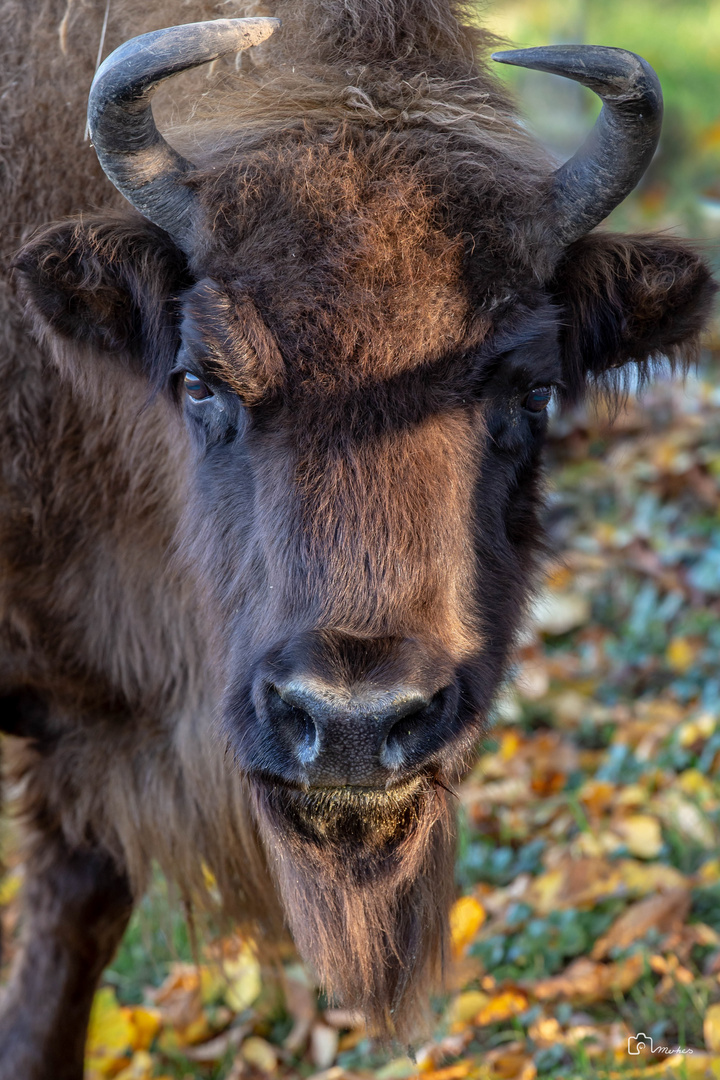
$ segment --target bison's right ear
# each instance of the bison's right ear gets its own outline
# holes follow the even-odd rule
[[[185,258],[165,232],[140,217],[105,213],[100,217],[85,217],[43,227],[19,252],[13,263],[28,310],[36,329],[43,338],[68,341],[113,356],[156,380],[171,367],[178,343],[177,295],[191,284]]]

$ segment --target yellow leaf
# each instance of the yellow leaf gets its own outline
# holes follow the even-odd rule
[[[235,959],[224,961],[223,969],[229,981],[229,986],[225,994],[225,999],[229,1007],[236,1012],[241,1012],[250,1007],[260,994],[262,986],[260,965],[256,956],[250,946],[245,943]]]
[[[209,892],[217,889],[217,879],[205,862],[203,861],[201,867],[205,886]]]
[[[562,869],[555,869],[539,875],[532,883],[530,902],[539,914],[544,915],[548,914],[555,908],[557,899],[564,883],[565,877]]]
[[[614,803],[616,807],[630,808],[643,806],[647,801],[648,794],[646,788],[638,784],[628,784],[618,790]]]
[[[481,991],[468,991],[459,995],[452,1003],[448,1011],[448,1020],[451,1030],[455,1031],[462,1030],[470,1023],[489,1002],[489,995]]]
[[[204,1042],[208,1040],[215,1034],[215,1030],[211,1024],[209,1019],[206,1013],[202,1012],[183,1028],[177,1031],[178,1038],[181,1044],[193,1046]]]
[[[450,916],[450,925],[452,946],[454,955],[458,957],[462,955],[470,945],[486,918],[485,908],[472,896],[465,896],[458,899],[453,906]]]
[[[153,1072],[153,1060],[150,1054],[144,1050],[140,1050],[135,1053],[129,1065],[115,1076],[115,1080],[151,1080]]]
[[[720,880],[720,859],[715,858],[707,860],[703,863],[697,872],[697,876],[702,884],[712,884]]]
[[[528,1033],[535,1043],[542,1047],[547,1047],[557,1045],[562,1042],[562,1029],[557,1019],[553,1017],[540,1016],[530,1027]]]
[[[616,790],[615,786],[608,781],[591,778],[584,783],[579,792],[580,800],[591,817],[599,817],[609,809],[614,799]]]
[[[494,997],[479,1012],[476,1019],[476,1023],[481,1026],[503,1021],[519,1014],[526,1010],[528,1006],[528,998],[523,994],[514,990],[505,991]]]
[[[158,1048],[162,1054],[168,1057],[177,1057],[182,1051],[181,1042],[175,1029],[170,1027],[164,1027],[159,1035],[157,1044]]]
[[[706,1012],[703,1024],[704,1041],[708,1050],[715,1052],[720,1051],[720,1002],[709,1006]]]
[[[500,1080],[534,1080],[537,1075],[537,1068],[530,1057],[520,1052],[504,1051],[492,1061],[491,1070],[491,1076]]]
[[[715,784],[697,769],[692,768],[684,771],[677,777],[676,784],[685,794],[696,798],[703,804],[714,800],[717,796],[717,789]]]
[[[475,1063],[468,1059],[452,1065],[437,1069],[432,1069],[423,1073],[423,1080],[464,1080],[475,1067]]]
[[[138,1051],[145,1051],[149,1049],[161,1026],[161,1015],[159,1010],[145,1007],[134,1007],[131,1011],[131,1021],[133,1030],[132,1047]]]
[[[93,1070],[103,1076],[112,1076],[130,1057],[134,1031],[129,1008],[119,1006],[113,988],[103,987],[95,995],[90,1020],[86,1052],[86,1063],[89,1072]]]
[[[681,725],[678,731],[678,742],[683,747],[688,747],[699,741],[706,740],[713,734],[716,726],[716,718],[711,714],[707,713],[703,713],[693,719],[687,721]]]
[[[18,867],[6,874],[0,883],[0,907],[8,905],[13,900],[20,890],[24,876],[22,867]]]
[[[637,814],[626,817],[613,827],[621,835],[631,853],[637,857],[649,859],[656,858],[662,847],[663,840],[660,825],[657,819],[649,815],[641,814]]]
[[[514,757],[520,745],[520,738],[516,731],[510,730],[503,733],[500,748],[500,756],[503,761],[508,761]]]
[[[621,859],[616,864],[620,872],[622,881],[629,893],[640,896],[656,892],[666,892],[674,888],[679,888],[687,885],[686,880],[681,872],[675,868],[663,863],[644,863],[631,859]]]
[[[262,1072],[268,1074],[273,1073],[277,1067],[277,1055],[275,1049],[265,1040],[256,1036],[251,1036],[243,1042],[240,1053],[243,1060],[248,1064]]]
[[[600,857],[587,857],[578,859],[563,859],[562,863],[534,880],[528,892],[527,900],[540,915],[547,915],[558,908],[589,906],[601,899],[615,894],[621,884],[620,875],[615,865]]]
[[[691,668],[695,660],[697,652],[697,646],[690,642],[687,638],[679,637],[675,637],[670,642],[666,651],[666,660],[671,669],[679,673],[683,673]]]

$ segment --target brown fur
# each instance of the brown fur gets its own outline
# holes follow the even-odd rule
[[[691,248],[669,239],[590,235],[556,259],[543,211],[551,170],[483,63],[491,36],[462,28],[459,9],[444,0],[296,0],[275,4],[285,28],[253,57],[183,77],[160,93],[158,114],[179,119],[172,137],[198,164],[188,177],[203,210],[190,255],[120,202],[83,141],[84,105],[106,8],[102,0],[2,0],[7,162],[2,178],[7,252],[24,240],[14,265],[39,348],[22,328],[21,307],[8,277],[0,285],[0,357],[5,391],[0,429],[0,725],[20,737],[8,741],[8,771],[21,790],[19,809],[34,846],[56,838],[89,867],[110,864],[137,896],[155,858],[197,907],[216,905],[203,868],[213,871],[224,913],[276,937],[285,918],[303,954],[342,1001],[362,1007],[374,1028],[409,1038],[442,968],[452,887],[453,817],[445,792],[465,771],[508,663],[539,559],[542,425],[522,405],[531,387],[554,384],[570,399],[616,365],[693,354],[714,291],[708,270]],[[421,771],[387,791],[310,788],[289,781],[278,728],[262,710],[273,672],[298,668],[351,701],[359,686],[420,685],[445,711],[424,735],[432,746]],[[133,34],[162,25],[228,14],[226,5],[196,0],[152,5],[112,0],[105,53]],[[47,994],[28,957],[14,981],[8,1015]],[[215,390],[213,412],[182,408],[181,379],[190,368]],[[73,897],[60,894],[54,933],[60,937],[78,921]],[[52,1036],[67,1020],[51,1007],[37,1017]],[[54,1051],[46,1050],[30,1080],[53,1076]],[[40,860],[30,888],[54,888]],[[26,1035],[5,1035],[19,1061]]]

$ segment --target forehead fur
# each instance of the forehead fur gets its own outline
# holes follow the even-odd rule
[[[476,198],[448,192],[448,175],[439,182],[411,142],[403,145],[387,137],[368,138],[345,129],[306,141],[297,135],[278,140],[280,145],[259,147],[194,178],[211,231],[195,257],[199,269],[222,282],[242,283],[262,312],[283,353],[300,369],[311,363],[314,378],[321,369],[336,372],[338,359],[352,359],[355,374],[385,377],[453,351],[470,337],[481,342],[491,323],[490,312],[498,306],[498,293],[508,299],[513,247],[508,247],[505,208],[480,216]],[[517,272],[511,294],[518,296]]]

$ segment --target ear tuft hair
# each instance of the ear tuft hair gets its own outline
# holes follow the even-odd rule
[[[561,344],[566,403],[579,399],[592,381],[610,390],[622,383],[622,367],[633,362],[641,380],[645,378],[658,361],[685,368],[696,359],[700,337],[711,316],[713,298],[717,288],[707,264],[687,242],[664,236],[628,236],[598,232],[590,234],[569,246],[556,272],[551,291],[562,312]]]
[[[104,213],[100,216],[74,219],[42,227],[18,253],[13,262],[23,296],[37,332],[44,337],[56,336],[116,356],[157,383],[171,367],[178,344],[177,296],[191,284],[185,259],[165,232],[136,215]]]

